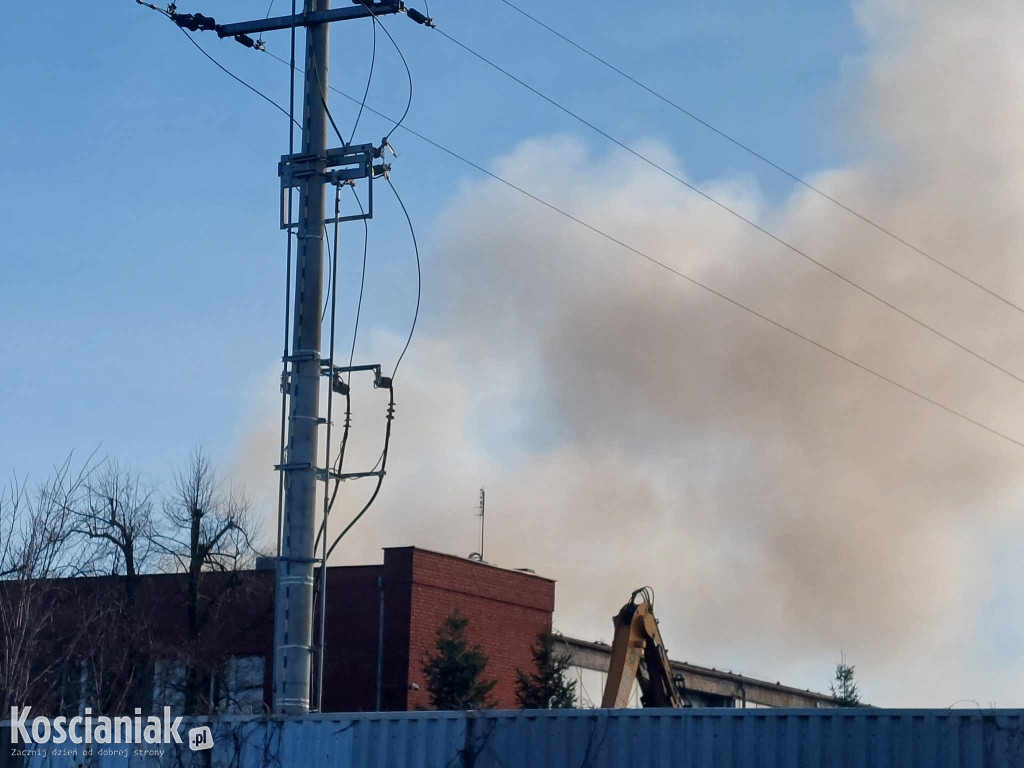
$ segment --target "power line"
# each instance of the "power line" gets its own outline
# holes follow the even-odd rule
[[[354,0],[369,12],[374,21],[380,24],[382,30],[384,31],[401,60],[406,72],[408,81],[408,98],[406,106],[401,116],[384,138],[383,142],[385,145],[393,132],[401,126],[410,110],[413,98],[413,80],[410,67],[401,48],[384,23],[370,7],[362,0]]]
[[[368,225],[365,215],[365,211],[357,192],[351,185],[350,188],[359,208],[364,226],[364,243],[360,284],[350,352],[349,367],[353,365],[354,355],[359,327],[365,282],[367,261],[368,245]],[[349,372],[349,380],[351,376],[351,372]]]
[[[403,124],[402,130],[468,166],[614,244],[656,266],[682,279],[788,334],[882,381],[1020,448],[1024,448],[1024,442],[1014,438],[883,374],[777,321],[688,275],[664,262],[587,222],[495,173],[476,162]],[[393,118],[367,105],[366,110],[385,120],[393,121]],[[328,88],[355,103],[359,103],[358,99],[333,86]],[[265,54],[285,65],[289,62],[266,50]]]
[[[417,323],[421,303],[422,285],[422,273],[420,256],[414,226],[405,204],[388,176],[384,177],[395,196],[406,218],[413,244],[415,254],[417,277],[417,292],[415,310],[406,342],[396,362],[392,372],[393,381],[398,369],[410,345]]]
[[[508,0],[498,0],[627,80],[752,156],[899,243],[1024,315],[1024,308],[982,284],[902,237],[883,225],[838,199],[709,122],[643,82],[635,78],[592,51]]]
[[[1024,385],[1024,378],[978,353],[944,333],[834,269],[716,198],[628,145],[568,108],[439,28],[434,27],[440,34],[456,45],[590,129],[642,161],[671,178],[708,201],[789,250],[921,327],[1020,383]]]
[[[361,118],[372,81],[374,72],[376,53],[376,45],[377,35],[376,31],[377,25],[377,19],[371,16],[372,32],[372,47],[370,65],[366,84],[363,96],[352,130],[348,143],[351,144],[353,140]]]
[[[210,54],[198,43],[193,38],[185,29],[178,27],[193,46],[194,46],[208,59],[222,71],[236,81],[269,103],[285,115],[289,117],[295,125],[299,125],[292,115],[286,109],[257,89],[236,75],[225,67]]]

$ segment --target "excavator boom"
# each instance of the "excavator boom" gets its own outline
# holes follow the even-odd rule
[[[605,708],[623,708],[628,706],[634,680],[639,682],[643,707],[683,707],[684,703],[676,687],[670,664],[653,611],[653,599],[648,588],[637,589],[614,618],[615,631],[607,680],[601,706]]]

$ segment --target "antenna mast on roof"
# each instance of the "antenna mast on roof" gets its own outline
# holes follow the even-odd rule
[[[479,550],[470,555],[468,559],[474,559],[484,562],[484,544],[485,522],[485,489],[481,488],[479,494],[479,503],[477,515],[480,519],[479,544]]]

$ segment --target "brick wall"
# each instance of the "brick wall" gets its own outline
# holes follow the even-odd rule
[[[379,593],[378,580],[383,572],[382,566],[362,566],[329,567],[327,573],[325,655],[323,709],[330,712],[371,711],[376,709],[377,661],[379,630]]]
[[[540,632],[550,630],[554,601],[554,582],[531,574],[498,568],[462,558],[411,548],[385,549],[385,573],[404,574],[407,581],[409,604],[408,637],[403,644],[407,646],[407,687],[403,709],[431,708],[422,667],[424,659],[434,650],[437,629],[453,609],[457,609],[469,619],[468,634],[471,641],[481,645],[489,660],[485,675],[498,681],[492,693],[499,708],[515,708],[515,673],[517,668],[528,670],[533,662],[529,650]]]

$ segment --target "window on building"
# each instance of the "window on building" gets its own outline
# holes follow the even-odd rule
[[[89,703],[89,697],[91,677],[89,664],[85,660],[79,659],[71,659],[60,667],[58,692],[59,698],[58,707],[59,713],[68,716],[84,715],[84,709]]]
[[[248,656],[231,656],[226,659],[218,674],[215,696],[218,711],[225,714],[261,714],[264,710],[264,685],[265,659],[261,654]]]
[[[169,707],[172,713],[184,713],[185,705],[185,693],[186,669],[183,661],[176,659],[157,660],[154,664],[153,681],[153,694],[152,703],[154,712],[160,712],[164,706]]]

